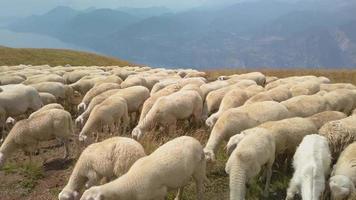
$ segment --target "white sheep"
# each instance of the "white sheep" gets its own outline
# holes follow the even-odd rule
[[[319,200],[325,188],[325,178],[329,175],[330,171],[331,157],[329,148],[327,140],[325,137],[315,134],[311,135],[305,136],[303,140],[297,149],[293,159],[293,166],[295,171],[289,185],[287,192],[286,200],[292,200],[297,193],[302,195],[302,199]]]
[[[57,138],[61,140],[64,144],[65,150],[64,158],[67,158],[69,155],[68,147],[69,139],[74,133],[73,131],[71,115],[66,111],[59,109],[49,109],[51,110],[44,111],[34,117],[17,122],[10,132],[8,136],[3,143],[0,148],[0,167],[4,164],[6,159],[17,149],[21,149],[26,152],[33,152],[38,143],[41,141],[45,141]]]
[[[233,151],[226,164],[225,171],[229,174],[230,182],[230,200],[244,200],[246,191],[246,184],[260,172],[263,166],[266,166],[266,175],[267,175],[265,188],[264,191],[264,195],[267,196],[270,182],[272,174],[272,166],[274,162],[275,158],[275,145],[274,138],[271,134],[267,133],[260,133],[266,131],[266,130],[250,129],[251,130],[246,130],[247,132],[251,131],[239,144],[235,150]],[[258,133],[253,132],[256,130],[258,130]]]
[[[98,143],[91,144],[82,152],[75,166],[67,184],[59,194],[58,197],[59,200],[70,200],[79,199],[81,190],[85,186],[88,188],[98,184],[102,178],[106,178],[108,180],[112,180],[125,174],[130,168],[139,158],[146,156],[145,152],[141,144],[132,139],[123,137],[114,137]]]
[[[293,116],[300,117],[308,117],[312,115],[320,112],[325,111],[328,109],[327,102],[326,98],[318,94],[314,94],[316,95],[305,95],[297,96],[282,102],[280,103],[282,104],[287,107],[287,108],[291,113]]]
[[[223,113],[217,121],[212,130],[207,143],[204,150],[206,154],[208,160],[215,161],[215,153],[223,140],[228,141],[231,136],[238,134],[242,131],[251,128],[268,121],[272,121],[284,119],[290,117],[290,114],[286,107],[279,103],[272,101],[266,101],[247,105],[237,108],[233,108],[228,110]]]
[[[84,126],[79,135],[79,140],[82,141],[86,140],[88,133],[93,132],[97,132],[105,126],[109,127],[111,133],[113,133],[115,127],[119,129],[122,134],[126,132],[126,128],[128,127],[129,123],[128,108],[127,101],[120,95],[115,95],[111,96],[98,105],[94,107],[87,121]],[[97,133],[96,141],[98,141],[99,134]],[[121,121],[122,125],[120,130]]]
[[[56,103],[57,101],[56,97],[53,95],[49,93],[44,93],[40,92],[39,95],[44,106],[45,105],[53,103]]]
[[[333,199],[338,200],[351,199],[353,198],[347,198],[351,196],[349,195],[355,194],[356,190],[355,188],[356,182],[356,169],[355,165],[356,157],[355,158],[356,152],[356,142],[351,143],[340,155],[337,162],[334,166],[329,183],[330,188]]]
[[[249,104],[257,102],[266,101],[272,101],[281,102],[286,100],[292,97],[292,93],[288,87],[289,86],[281,85],[264,92],[259,93],[248,99],[245,104]]]
[[[116,83],[103,83],[99,85],[96,85],[87,92],[83,98],[81,103],[78,106],[78,110],[86,110],[87,107],[92,99],[96,96],[106,91],[114,89],[120,89],[120,85]]]
[[[206,181],[206,165],[203,150],[201,144],[194,138],[186,136],[182,136],[172,140],[161,146],[150,155],[142,158],[135,162],[128,172],[119,178],[101,186],[96,186],[86,190],[80,200],[107,199],[134,200],[150,200],[154,199],[163,200],[167,195],[168,189],[179,189],[176,200],[180,200],[182,197],[183,187],[188,184],[192,176],[196,184],[197,192],[197,200],[203,200],[204,181]]]
[[[344,112],[346,114],[350,114],[352,110],[356,107],[356,90],[342,89],[336,89],[338,90],[334,90],[323,95],[323,96],[326,100],[329,108],[331,110]]]
[[[42,107],[38,110],[32,113],[31,114],[28,118],[29,118],[29,119],[37,116],[40,115],[41,112],[46,111],[52,109],[59,109],[64,110],[64,107],[60,104],[55,103],[51,104],[48,104]]]
[[[295,84],[291,84],[290,90],[293,97],[303,95],[311,95],[316,93],[320,91],[320,81],[318,80],[309,80],[299,83]]]
[[[164,127],[168,127],[169,133],[173,133],[176,129],[176,124],[177,120],[190,119],[188,118],[193,117],[195,124],[199,124],[201,120],[202,110],[202,100],[200,95],[195,91],[187,90],[183,90],[185,91],[180,91],[167,96],[160,97],[154,104],[143,120],[134,128],[132,132],[132,136],[138,139],[142,137],[145,133],[153,128],[158,124]]]
[[[333,83],[331,84],[321,84],[320,86],[320,90],[323,90],[328,92],[339,89],[346,89],[355,90],[356,88],[356,86],[352,84],[348,83]]]
[[[160,97],[169,95],[173,93],[178,91],[178,90],[182,88],[176,84],[172,84],[153,94],[146,100],[145,101],[142,107],[141,114],[140,113],[139,123],[142,121],[154,104]]]
[[[238,88],[230,90],[228,93],[226,93],[222,100],[218,111],[210,116],[205,122],[208,127],[212,128],[222,113],[231,108],[234,108],[242,106],[248,99],[248,94],[242,89]]]

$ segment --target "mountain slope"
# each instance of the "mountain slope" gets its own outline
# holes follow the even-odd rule
[[[68,50],[56,49],[47,49],[15,48],[11,48],[0,46],[0,65],[12,65],[27,64],[36,65],[47,64],[52,66],[69,64],[72,65],[88,65],[86,66],[95,65],[117,65],[121,66],[132,65],[132,64],[126,61],[121,60],[114,58],[99,55],[92,53]]]

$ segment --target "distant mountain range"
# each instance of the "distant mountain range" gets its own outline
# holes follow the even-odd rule
[[[11,31],[36,33],[54,37],[64,42],[91,49],[101,53],[129,60],[133,62],[159,66],[208,68],[229,67],[356,67],[356,1],[340,0],[303,0],[294,2],[266,0],[242,2],[220,8],[198,8],[187,11],[175,13],[168,9],[160,7],[146,8],[90,9],[82,11],[72,9],[68,7],[58,7],[43,15],[33,16],[11,23],[8,27]]]

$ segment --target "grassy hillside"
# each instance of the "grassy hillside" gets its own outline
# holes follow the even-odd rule
[[[110,57],[99,55],[92,53],[76,51],[71,50],[55,49],[43,49],[21,48],[11,48],[0,46],[0,65],[12,65],[27,64],[36,65],[47,64],[52,66],[59,65],[64,65],[68,64],[73,65],[120,65],[118,66],[133,65],[126,61],[125,61]]]

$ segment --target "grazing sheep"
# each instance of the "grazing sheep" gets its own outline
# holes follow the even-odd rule
[[[354,198],[348,198],[350,195],[355,193],[356,191],[355,187],[356,183],[356,167],[355,163],[356,159],[356,142],[353,142],[341,153],[339,158],[338,158],[337,162],[334,166],[329,183],[330,188],[332,197],[336,200],[352,199]]]
[[[266,76],[259,72],[249,72],[251,73],[241,74],[237,75],[237,74],[229,76],[224,76],[217,78],[220,80],[228,80],[232,81],[241,80],[252,80],[258,84],[258,85],[263,86],[265,85],[266,81]]]
[[[153,86],[153,85],[149,88],[148,82],[147,81],[145,77],[137,76],[130,76],[122,82],[121,85],[122,88],[126,88],[134,86],[142,86],[146,87],[146,88],[151,89]]]
[[[255,129],[245,130],[252,133],[248,133],[246,137],[242,140],[234,151],[233,151],[226,164],[225,171],[229,174],[230,182],[230,200],[244,200],[246,191],[246,183],[259,174],[263,166],[266,166],[266,172],[267,177],[264,191],[264,195],[267,196],[270,182],[272,174],[272,166],[274,162],[275,158],[275,146],[274,137],[270,134],[266,132],[261,134],[264,130]],[[253,132],[256,130],[258,130],[258,133]]]
[[[206,119],[207,119],[210,114],[217,111],[219,108],[221,102],[226,93],[228,93],[230,90],[238,88],[242,88],[240,89],[246,88],[252,85],[256,85],[257,84],[253,81],[249,80],[242,80],[238,82],[233,84],[226,87],[221,88],[213,91],[209,93],[206,97],[203,110],[203,118]]]
[[[69,139],[74,133],[73,131],[71,115],[66,111],[59,109],[49,109],[51,110],[44,111],[37,115],[31,118],[19,121],[15,125],[11,130],[8,136],[3,143],[0,148],[0,167],[3,166],[6,160],[15,150],[20,149],[26,152],[32,152],[36,149],[34,149],[40,141],[46,141],[51,140],[56,138],[61,140],[64,144],[65,151],[64,158],[68,158],[69,154],[68,147],[69,143]]]
[[[1,75],[0,78],[0,85],[18,84],[19,84],[25,80],[23,77],[16,75]]]
[[[278,77],[272,76],[266,76],[266,81],[265,85],[266,85],[274,81],[278,80]]]
[[[61,77],[61,76],[54,74],[39,74],[41,75],[36,75],[28,77],[25,81],[22,82],[22,84],[29,85],[35,84],[43,82],[56,82],[64,84],[65,82],[64,78]]]
[[[340,154],[347,146],[355,141],[356,141],[356,115],[353,115],[346,118],[329,122],[325,124],[320,128],[319,133],[321,135],[327,138],[329,143],[331,154],[333,159],[333,163],[338,158]]]
[[[99,85],[97,85],[95,86],[88,91],[83,98],[81,103],[78,106],[78,110],[86,110],[87,106],[94,97],[106,91],[113,89],[120,89],[120,85],[116,83],[103,83]]]
[[[175,92],[176,92],[181,89],[177,84],[173,84],[173,85],[168,86],[161,90],[151,95],[144,103],[142,107],[141,116],[140,114],[139,123],[140,123],[151,109],[154,104],[159,98],[163,96],[167,96]]]
[[[328,106],[331,110],[344,112],[346,115],[350,114],[352,110],[356,107],[356,90],[342,89],[337,89],[323,95],[323,96],[327,101]]]
[[[326,111],[322,112],[315,114],[307,118],[309,119],[313,122],[317,129],[319,129],[325,124],[331,121],[338,120],[342,119],[347,117],[347,115],[341,112],[335,111]]]
[[[189,78],[198,77],[202,77],[206,78],[207,76],[208,75],[204,72],[197,72],[191,71],[193,72],[189,72],[182,78]]]
[[[320,81],[318,80],[309,80],[296,84],[292,84],[290,88],[291,93],[293,97],[303,95],[312,95],[320,91]]]
[[[208,160],[215,161],[215,153],[223,140],[228,141],[231,136],[238,134],[242,131],[251,128],[268,121],[272,121],[284,119],[290,117],[290,114],[286,107],[279,103],[272,101],[266,101],[247,105],[237,108],[233,108],[228,110],[223,113],[217,121],[213,128],[205,148],[204,150],[206,154]]]
[[[335,83],[331,84],[321,84],[320,86],[320,90],[323,90],[328,92],[339,89],[345,89],[356,90],[356,86],[352,84],[348,83]]]
[[[76,118],[75,123],[76,125],[80,125],[82,126],[88,118],[90,114],[94,108],[95,106],[99,104],[112,95],[118,92],[121,89],[113,89],[102,93],[93,98],[91,102],[89,103],[88,107],[81,115]]]
[[[72,88],[62,83],[54,82],[42,82],[40,83],[29,85],[35,88],[38,92],[42,93],[44,92],[49,93],[55,96],[57,101],[62,101],[66,102],[71,103],[75,102],[75,96],[74,92]]]
[[[132,132],[132,136],[139,139],[148,131],[153,128],[158,124],[164,127],[168,127],[169,133],[173,133],[176,129],[176,124],[177,120],[190,119],[188,118],[193,117],[195,124],[200,124],[201,119],[203,102],[200,95],[195,91],[186,90],[184,91],[180,91],[167,96],[160,97],[154,104],[143,120],[136,126]]]
[[[64,110],[64,107],[62,105],[55,103],[51,104],[48,104],[42,107],[38,110],[32,113],[29,117],[29,119],[34,117],[37,116],[44,111],[50,110],[53,109],[59,109]]]
[[[201,97],[204,102],[204,95],[199,85],[193,84],[188,84],[181,88],[182,91],[187,90],[196,91]]]
[[[230,90],[228,93],[226,93],[221,102],[218,112],[215,113],[210,116],[206,121],[206,125],[211,128],[212,128],[222,113],[231,108],[234,108],[242,106],[248,99],[247,91],[246,93],[244,90],[238,88]]]
[[[257,102],[268,101],[272,101],[281,102],[286,100],[292,97],[292,94],[288,87],[289,86],[281,85],[283,86],[278,86],[270,90],[256,94],[256,95],[248,99],[245,104],[249,104]]]
[[[101,186],[96,186],[86,190],[80,200],[105,199],[136,200],[150,200],[154,199],[163,200],[170,189],[179,189],[176,200],[182,199],[183,187],[188,184],[192,176],[196,184],[197,194],[197,199],[202,200],[203,198],[204,183],[207,179],[205,174],[206,168],[205,160],[203,150],[201,144],[194,138],[186,136],[183,136],[172,140],[161,146],[150,155],[142,158],[135,162],[128,172],[119,178]],[[183,151],[181,147],[184,147]]]
[[[201,89],[204,95],[204,100],[205,98],[210,92],[227,86],[230,85],[227,81],[216,81],[208,83],[207,83],[200,86]]]
[[[44,106],[45,105],[53,103],[56,103],[57,101],[56,97],[53,95],[49,93],[41,93],[40,91],[39,95]]]
[[[76,91],[83,95],[83,96],[93,87],[100,81],[102,82],[107,80],[107,76],[97,75],[95,76],[84,77],[79,80],[76,82],[69,85],[71,87]]]
[[[311,135],[305,136],[303,140],[297,149],[293,159],[293,166],[295,171],[289,185],[287,192],[286,200],[290,200],[294,199],[295,194],[301,194],[302,199],[319,200],[325,188],[325,178],[329,175],[330,171],[331,157],[329,148],[327,140],[325,137],[315,134]]]
[[[173,78],[169,78],[158,82],[152,87],[151,92],[150,91],[151,96],[156,93],[168,86],[172,85],[177,83],[179,79]]]
[[[82,141],[86,140],[88,133],[93,132],[97,132],[105,126],[109,127],[111,133],[115,132],[114,131],[114,127],[120,128],[120,124],[122,120],[122,126],[121,133],[125,133],[127,128],[129,124],[128,107],[127,102],[124,98],[116,94],[108,98],[98,105],[94,107],[87,121],[84,126],[79,135],[79,140]],[[98,141],[99,134],[97,133],[96,141]]]
[[[314,114],[324,111],[326,111],[328,108],[326,99],[322,96],[321,96],[317,94],[313,95],[305,95],[297,96],[282,102],[280,103],[283,104],[290,111],[293,116],[300,117],[308,117]]]
[[[106,178],[108,180],[113,180],[125,174],[136,161],[140,158],[146,156],[145,152],[141,144],[132,139],[123,137],[115,137],[108,139],[101,142],[89,145],[81,154],[75,166],[67,184],[59,194],[58,197],[59,200],[66,200],[79,199],[81,190],[85,186],[88,188],[98,184],[102,178]]]

